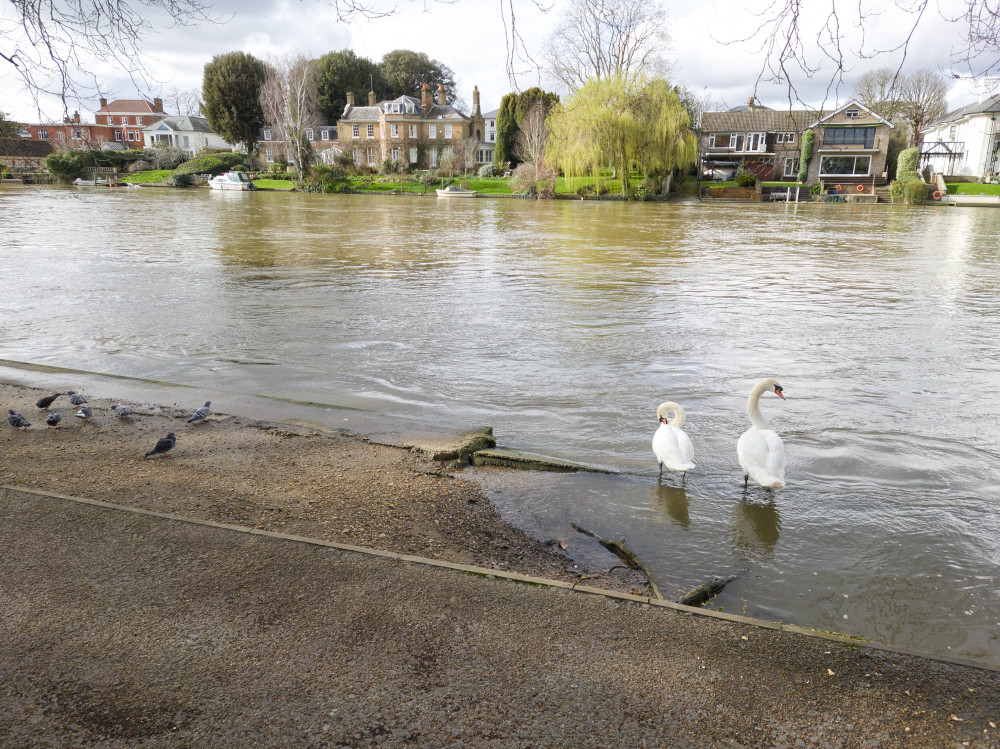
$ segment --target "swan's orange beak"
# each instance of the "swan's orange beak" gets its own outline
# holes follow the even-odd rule
[[[783,394],[783,390],[780,386],[776,386],[775,388],[775,392],[780,398],[784,400],[786,398]]]

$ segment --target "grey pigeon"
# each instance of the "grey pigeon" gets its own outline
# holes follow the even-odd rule
[[[128,419],[134,412],[126,405],[115,404],[110,407],[115,417],[122,419]]]
[[[172,431],[164,438],[159,439],[153,448],[144,455],[144,459],[157,454],[167,454],[174,447],[176,440],[174,433]]]
[[[8,423],[16,429],[19,428],[27,428],[31,426],[29,422],[20,414],[8,408]]]
[[[43,397],[36,402],[36,406],[40,409],[48,409],[51,405],[62,393],[58,393],[50,396]]]
[[[46,420],[46,424],[51,427],[58,427],[61,420],[60,412],[52,412],[47,416]]]
[[[211,402],[207,401],[204,406],[197,409],[187,421],[187,424],[204,421],[211,412],[210,410]]]
[[[83,419],[85,421],[92,417],[92,412],[91,408],[87,407],[82,407],[75,415],[75,417]]]
[[[70,403],[76,406],[81,406],[88,402],[83,396],[73,391],[68,391],[66,394],[69,398]]]

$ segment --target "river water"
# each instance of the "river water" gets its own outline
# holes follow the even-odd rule
[[[563,539],[581,560],[607,564],[605,553],[569,528],[569,521],[627,542],[654,572],[663,590],[677,593],[716,575],[741,574],[712,605],[729,611],[855,635],[895,646],[1000,665],[1000,210],[803,204],[736,205],[551,202],[154,190],[0,190],[0,359],[199,386],[220,393],[263,394],[445,424],[492,425],[500,444],[614,471],[615,475],[482,473],[508,518],[543,538]],[[764,395],[761,409],[786,444],[788,486],[775,492],[744,488],[734,444],[746,427],[745,398],[755,381],[771,375],[781,381],[787,401]],[[697,466],[683,482],[672,476],[659,486],[650,446],[657,404],[667,399],[685,405]]]

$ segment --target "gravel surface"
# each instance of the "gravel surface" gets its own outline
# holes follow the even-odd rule
[[[201,403],[163,405],[128,402],[136,415],[125,421],[114,418],[109,407],[116,402],[88,397],[95,416],[86,424],[72,416],[76,412],[64,395],[51,406],[64,417],[56,430],[45,425],[46,411],[35,407],[36,400],[53,392],[0,383],[0,404],[24,415],[33,426],[17,432],[5,424],[0,434],[0,484],[21,486],[158,511],[461,563],[546,577],[639,594],[648,592],[638,574],[582,570],[555,544],[546,545],[502,521],[497,510],[474,482],[417,452],[370,443],[359,437],[291,424],[265,423],[215,414],[205,423],[187,425],[186,420]],[[169,456],[143,457],[167,432],[175,432],[177,443]],[[619,562],[608,554],[608,569]]]
[[[431,747],[997,747],[1000,696],[998,673],[877,651],[563,590],[478,577],[462,572],[0,490],[0,743],[5,749],[157,747]]]

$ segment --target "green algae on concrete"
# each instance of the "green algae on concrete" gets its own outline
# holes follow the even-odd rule
[[[611,473],[606,470],[591,468],[569,462],[508,449],[483,449],[474,453],[472,457],[472,464],[476,466],[495,466],[510,467],[525,470],[533,470],[559,472],[575,472],[582,471],[600,473]]]
[[[402,446],[430,456],[433,460],[442,462],[458,460],[466,463],[471,461],[473,455],[478,451],[496,446],[496,440],[493,434],[492,426],[481,429],[464,432],[457,434],[453,437],[433,437],[421,438]]]

